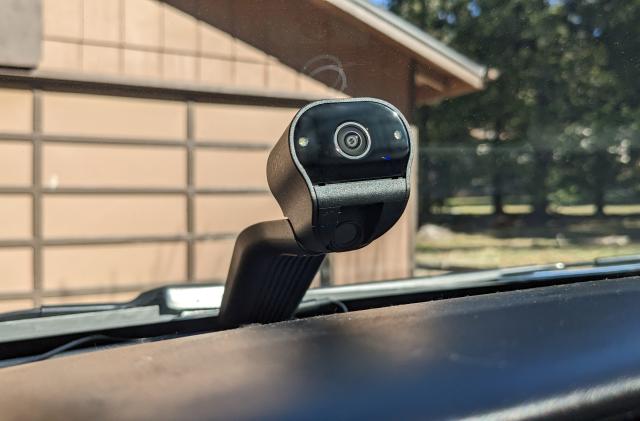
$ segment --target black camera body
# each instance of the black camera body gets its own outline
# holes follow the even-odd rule
[[[388,103],[378,100],[365,98],[344,100],[315,102],[304,108],[297,114],[270,154],[267,169],[269,187],[292,226],[300,245],[311,253],[324,253],[354,250],[365,246],[388,230],[404,211],[410,192],[411,143],[408,125],[400,112]]]
[[[292,316],[327,253],[348,251],[362,248],[389,230],[401,216],[409,199],[411,166],[413,151],[408,123],[399,111],[389,103],[372,98],[317,101],[310,104],[298,112],[270,153],[267,165],[267,178],[270,189],[287,219],[256,224],[242,231],[236,242],[219,317],[222,328],[251,323],[264,323],[286,319]]]

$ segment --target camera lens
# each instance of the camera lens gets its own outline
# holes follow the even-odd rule
[[[361,124],[354,122],[347,122],[340,125],[336,130],[334,136],[334,141],[337,152],[344,157],[350,159],[358,159],[366,155],[370,148],[371,143],[369,135],[366,129]]]
[[[345,138],[344,142],[347,148],[352,149],[357,149],[360,145],[362,141],[361,136],[357,133],[349,133],[349,134],[345,136]]]

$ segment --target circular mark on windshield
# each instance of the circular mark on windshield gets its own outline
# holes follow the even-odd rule
[[[315,79],[322,78],[322,81],[330,81],[327,85],[333,89],[343,92],[347,87],[347,77],[342,63],[339,58],[332,55],[319,55],[306,62],[302,69],[302,73]]]

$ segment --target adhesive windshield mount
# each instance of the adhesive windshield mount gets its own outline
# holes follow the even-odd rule
[[[267,178],[270,189],[280,206],[286,219],[258,223],[243,230],[236,240],[218,320],[221,327],[228,328],[254,323],[268,323],[286,320],[292,317],[327,254],[355,250],[367,245],[390,229],[404,212],[410,194],[410,175],[413,150],[408,122],[394,106],[382,100],[371,98],[320,101],[309,104],[298,112],[270,153],[267,164]]]

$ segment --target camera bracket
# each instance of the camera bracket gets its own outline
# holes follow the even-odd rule
[[[236,241],[222,303],[219,321],[222,326],[231,327],[249,323],[266,323],[288,319],[292,316],[316,274],[326,254],[311,254],[302,249],[296,240],[288,219],[256,223],[243,231]]]

